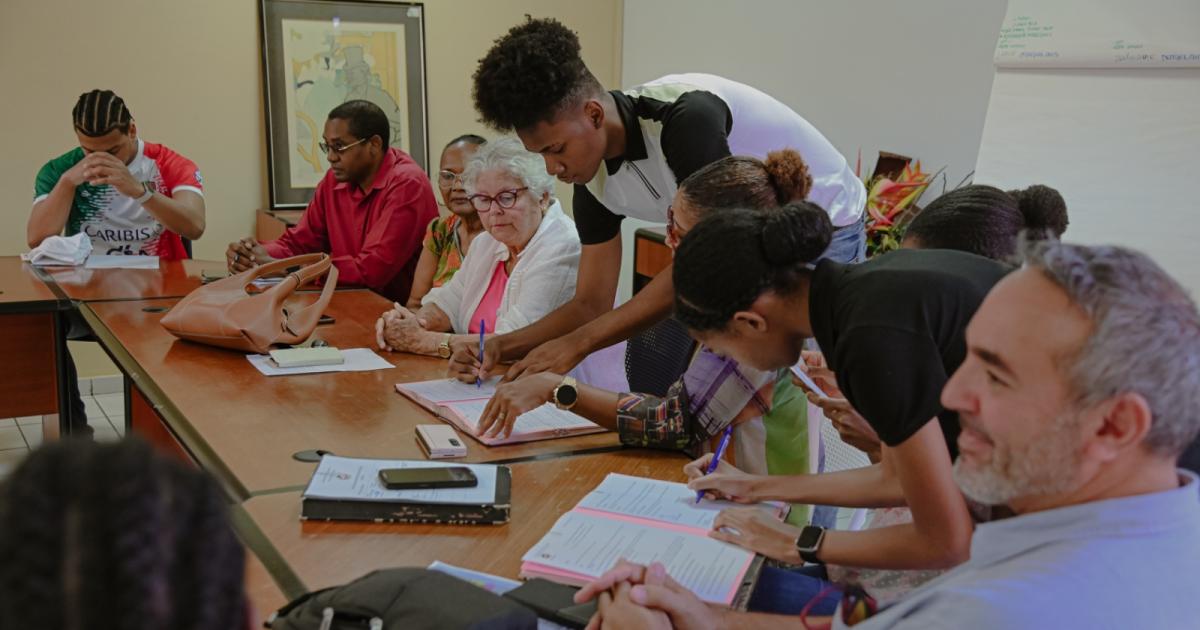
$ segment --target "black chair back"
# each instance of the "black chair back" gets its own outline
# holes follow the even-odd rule
[[[626,347],[625,366],[630,391],[663,397],[671,385],[680,378],[687,368],[696,342],[688,334],[686,328],[674,318],[667,318],[629,340]]]

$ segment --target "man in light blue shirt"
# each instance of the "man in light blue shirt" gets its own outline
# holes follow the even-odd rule
[[[970,560],[853,628],[946,628],[978,630],[1018,628],[1200,628],[1200,483],[1194,474],[1175,469],[1177,458],[1200,431],[1200,313],[1183,288],[1145,255],[1118,247],[1089,247],[1050,242],[1023,245],[1024,266],[995,286],[967,329],[968,357],[943,390],[942,404],[959,413],[962,430],[953,477],[966,496],[980,503],[1009,506],[1017,516],[979,525],[973,535]],[[624,566],[602,579],[601,622],[635,621],[643,626],[689,628],[802,626],[798,618],[710,610],[656,567],[640,571]],[[849,628],[839,609],[833,628]]]

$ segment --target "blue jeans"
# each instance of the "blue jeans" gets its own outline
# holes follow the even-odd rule
[[[769,566],[763,567],[754,590],[748,603],[748,611],[784,615],[797,615],[815,598],[820,594],[820,599],[809,609],[808,614],[816,616],[825,616],[834,614],[841,598],[841,589],[832,589],[833,583],[829,582],[823,565],[810,565],[795,569],[787,569]]]
[[[855,223],[835,229],[830,244],[827,249],[818,260],[826,259],[842,263],[855,263],[865,261],[866,251],[865,222],[865,213]]]

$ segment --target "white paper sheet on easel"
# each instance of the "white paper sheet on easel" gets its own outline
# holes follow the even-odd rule
[[[265,376],[279,376],[334,372],[367,371],[392,368],[393,365],[368,348],[355,348],[341,351],[345,362],[338,365],[311,366],[291,368],[279,368],[274,365],[269,356],[252,354],[247,356],[248,361]]]
[[[114,255],[92,254],[85,263],[85,269],[158,269],[160,265],[160,260],[158,256],[125,255]]]

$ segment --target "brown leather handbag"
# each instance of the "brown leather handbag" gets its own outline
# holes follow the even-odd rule
[[[162,318],[161,323],[168,332],[182,339],[247,352],[266,354],[273,344],[296,344],[304,342],[314,331],[323,312],[331,299],[337,282],[338,272],[328,255],[319,253],[297,256],[272,262],[197,288],[182,299]],[[315,302],[294,310],[286,303],[299,287],[327,275],[323,288]],[[251,290],[252,283],[257,279],[285,272],[289,274],[279,283],[259,292]]]

